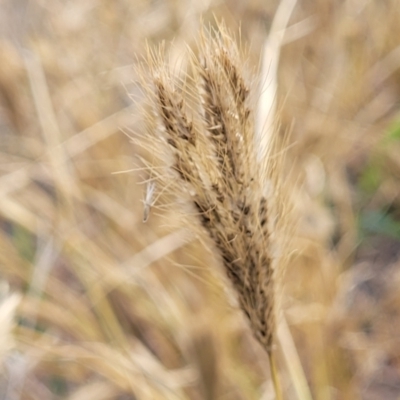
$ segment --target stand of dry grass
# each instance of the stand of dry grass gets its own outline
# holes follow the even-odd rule
[[[144,208],[145,186],[138,184],[153,177],[136,167],[146,154],[121,133],[121,127],[136,139],[147,130],[140,113],[144,95],[139,91],[133,65],[146,54],[146,41],[153,50],[165,39],[169,65],[190,63],[187,47],[195,48],[201,25],[222,18],[232,32],[241,28],[241,41],[248,48],[247,63],[255,71],[279,2],[208,1],[200,4],[181,1],[119,1],[20,2],[2,1],[0,17],[1,42],[0,85],[0,255],[1,289],[0,397],[10,399],[273,399],[267,358],[251,335],[231,293],[227,293],[214,267],[218,262],[198,238],[172,226],[189,211],[186,207],[151,207],[156,197],[149,194]],[[285,279],[281,305],[291,335],[278,334],[278,339],[293,337],[295,345],[286,357],[299,357],[314,399],[396,399],[399,394],[397,293],[389,282],[396,282],[398,261],[394,258],[376,262],[376,253],[365,251],[376,246],[378,252],[398,254],[398,131],[400,10],[396,1],[297,1],[281,42],[275,104],[282,132],[292,132],[286,151],[288,187],[296,188],[294,212],[301,216],[290,248],[283,249],[291,258]],[[297,393],[282,351],[276,353],[285,398],[296,398]],[[174,203],[165,190],[157,204]],[[199,98],[189,97],[186,105],[200,105]],[[221,144],[219,135],[205,150]],[[387,235],[392,236],[393,246],[385,247]],[[143,208],[151,212],[143,225]],[[208,116],[210,130],[215,118],[211,112]]]

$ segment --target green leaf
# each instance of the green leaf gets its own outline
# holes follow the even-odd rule
[[[394,220],[392,216],[382,211],[369,211],[361,214],[360,226],[361,230],[367,233],[374,234],[379,234],[383,235],[397,239],[400,239],[400,222]]]
[[[382,139],[382,144],[385,146],[397,141],[400,141],[400,120],[396,120],[391,126],[388,131],[383,140]]]
[[[359,181],[359,187],[364,191],[368,193],[375,193],[383,179],[382,175],[382,171],[380,167],[375,163],[370,163],[365,169],[362,174]]]

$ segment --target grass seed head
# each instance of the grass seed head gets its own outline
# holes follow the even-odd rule
[[[247,317],[254,334],[268,352],[272,350],[275,328],[275,281],[271,247],[271,209],[264,185],[268,179],[267,172],[272,170],[258,161],[255,146],[253,108],[249,99],[250,90],[243,76],[236,46],[223,27],[213,35],[203,34],[200,47],[201,55],[193,60],[195,78],[190,89],[179,90],[179,84],[166,65],[163,57],[151,55],[149,63],[151,67],[152,95],[156,117],[159,122],[159,136],[149,141],[150,145],[160,146],[171,162],[165,164],[166,174],[158,176],[164,181],[160,186],[167,185],[176,198],[185,196],[195,211],[190,221],[195,229],[197,220],[208,234],[237,295],[240,306]],[[191,95],[199,100],[194,107],[187,98]],[[173,185],[164,180],[166,175],[174,180]]]

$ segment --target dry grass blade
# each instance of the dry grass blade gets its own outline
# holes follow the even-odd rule
[[[95,398],[99,400],[110,400],[116,397],[119,393],[112,386],[106,383],[102,382],[96,382],[94,383],[90,383],[80,388],[67,399],[70,400],[85,400],[89,398]]]
[[[256,128],[255,132],[259,146],[258,154],[260,158],[265,157],[272,139],[276,121],[276,108],[278,85],[278,68],[281,48],[283,41],[286,28],[290,17],[298,0],[286,0],[280,2],[272,23],[271,29],[264,45],[263,52],[260,95],[256,119]]]
[[[204,400],[213,400],[218,398],[219,377],[218,370],[219,361],[218,358],[218,353],[215,345],[213,336],[207,331],[201,329],[199,324],[195,325],[195,329],[193,332],[193,339],[191,345],[191,352],[194,362],[198,369],[200,377],[200,388]]]
[[[0,327],[1,325],[0,334],[0,368],[3,369],[3,362],[5,357],[7,353],[13,345],[13,341],[11,337],[11,333],[15,311],[21,299],[19,295],[15,293],[10,295],[7,292],[7,296],[4,295],[8,288],[4,290],[5,285],[3,281],[0,284],[1,295],[0,304]]]

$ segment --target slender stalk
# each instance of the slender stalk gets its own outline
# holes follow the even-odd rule
[[[280,380],[275,361],[275,359],[274,355],[271,351],[268,355],[271,374],[271,376],[275,392],[276,400],[283,400],[282,391]]]
[[[312,395],[303,369],[301,363],[299,355],[296,349],[295,345],[285,318],[282,316],[279,324],[277,336],[278,341],[285,360],[286,366],[291,378],[293,386],[299,400],[312,400]]]

